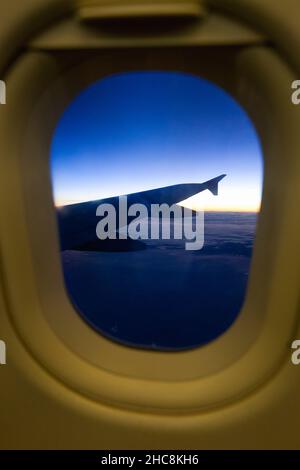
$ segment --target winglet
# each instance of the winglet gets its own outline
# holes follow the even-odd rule
[[[217,196],[218,194],[218,185],[221,180],[227,175],[225,174],[223,174],[213,179],[206,182],[207,186],[207,188],[213,195]]]

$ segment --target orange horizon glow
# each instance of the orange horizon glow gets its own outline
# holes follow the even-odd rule
[[[181,206],[197,211],[203,210],[205,212],[230,212],[253,213],[259,213],[261,208],[259,204],[257,207],[249,206],[251,207],[246,206],[240,207],[242,206],[236,206],[218,207],[215,205],[192,204],[187,202],[188,200],[177,203]],[[91,201],[91,199],[85,200],[79,199],[70,200],[60,201],[55,202],[55,207],[58,209],[69,205],[82,203]],[[98,198],[96,199],[92,199],[93,200],[102,199]]]
[[[182,206],[196,211],[217,212],[245,212],[258,213],[260,210],[261,202],[262,188],[253,185],[246,179],[242,180],[233,186],[230,176],[228,176],[219,183],[219,193],[217,197],[208,190],[203,191],[177,203]],[[110,191],[104,191],[100,193],[89,188],[79,191],[73,192],[69,198],[67,193],[65,197],[55,198],[55,207],[59,207],[86,202],[110,198],[142,191],[149,189],[154,189],[151,184],[147,187],[132,186],[132,190],[129,185],[118,188],[121,193],[117,193],[116,187],[114,193]]]
[[[250,206],[251,207],[246,206],[240,207],[242,206],[236,206],[218,207],[214,205],[213,206],[205,205],[201,205],[187,204],[184,202],[182,202],[178,204],[182,206],[182,207],[186,207],[195,211],[199,211],[202,210],[205,212],[231,212],[252,213],[259,213],[261,208],[260,205],[256,207]]]
[[[202,210],[212,212],[250,212],[257,213],[260,211],[261,201],[261,193],[260,189],[247,186],[247,184],[231,187],[230,177],[219,184],[219,195],[217,196],[212,195],[208,190],[195,195],[179,203],[181,206],[189,208],[193,210]]]

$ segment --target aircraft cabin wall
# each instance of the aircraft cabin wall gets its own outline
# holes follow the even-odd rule
[[[1,144],[0,169],[1,256],[0,287],[0,449],[300,449],[300,372],[298,368],[299,312],[300,248],[299,241],[300,219],[299,205],[300,197],[300,111],[297,92],[300,78],[299,35],[300,5],[297,0],[163,0],[159,1],[47,0],[0,1],[1,16],[0,23],[0,140]],[[92,328],[76,313],[64,285],[50,168],[50,151],[53,134],[63,113],[83,90],[104,77],[150,70],[176,72],[204,79],[223,89],[241,105],[253,123],[262,147],[264,173],[262,198],[245,301],[235,322],[222,335],[205,345],[175,352],[131,347],[112,341]]]

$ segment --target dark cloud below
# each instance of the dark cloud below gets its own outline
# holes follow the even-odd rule
[[[256,215],[243,213],[207,213],[205,217],[205,245],[201,251],[185,251],[184,241],[172,240],[146,241],[144,249],[117,251],[63,251],[62,258],[66,285],[73,303],[79,312],[90,325],[109,338],[131,345],[147,348],[169,350],[195,347],[213,340],[229,328],[239,314],[245,298],[256,224]]]

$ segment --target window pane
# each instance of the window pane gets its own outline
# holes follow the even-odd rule
[[[51,167],[61,244],[61,257],[67,291],[79,314],[101,334],[127,345],[151,349],[174,350],[196,347],[211,341],[226,331],[240,313],[245,297],[262,187],[262,158],[260,145],[252,123],[240,105],[223,90],[212,83],[191,75],[172,72],[136,72],[110,76],[91,85],[77,96],[61,117],[53,137],[51,153]],[[179,205],[181,215],[159,217],[152,211],[153,204]],[[133,210],[130,217],[123,211],[125,198],[119,199],[120,195],[127,195],[127,207]],[[142,204],[146,212],[137,212],[135,217],[133,204]],[[159,238],[150,236],[158,233]],[[163,237],[162,226],[166,229]],[[183,207],[191,209],[189,213]]]

